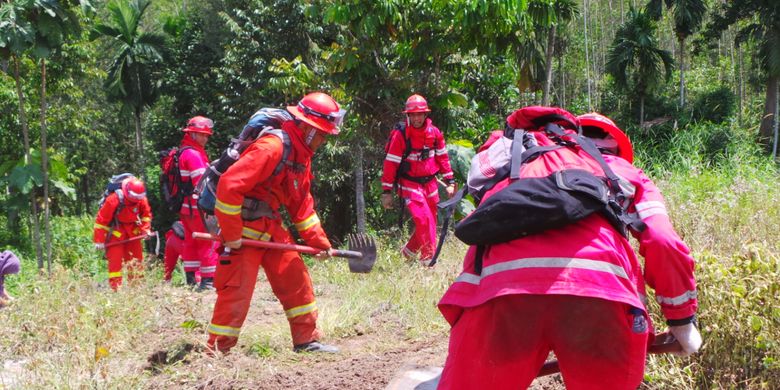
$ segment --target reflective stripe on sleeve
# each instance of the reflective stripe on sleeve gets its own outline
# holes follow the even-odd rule
[[[121,271],[117,272],[109,272],[108,276],[111,278],[121,277],[122,275]]]
[[[645,202],[637,203],[635,206],[639,217],[643,220],[648,218],[654,215],[662,214],[663,215],[667,215],[667,211],[663,203],[659,201],[647,201]]]
[[[438,157],[438,155],[443,155],[447,153],[446,149],[444,148],[440,148],[442,149],[437,149],[436,148],[435,153]]]
[[[238,337],[240,333],[240,328],[219,325],[211,323],[208,328],[208,332],[212,334],[231,337]]]
[[[320,221],[316,213],[314,213],[302,221],[295,223],[295,226],[298,231],[304,231],[314,226],[315,225],[320,223]]]
[[[152,219],[149,217],[144,217],[140,220],[143,222],[150,222]]]
[[[96,223],[94,224],[94,228],[98,229],[102,229],[108,231],[110,230],[110,227]]]
[[[236,205],[225,203],[218,199],[217,198],[215,208],[224,214],[229,215],[238,215],[241,211],[241,205]]]
[[[287,318],[292,318],[310,313],[317,310],[316,301],[314,301],[308,304],[296,307],[290,309],[285,311]]]
[[[586,259],[568,258],[527,258],[503,262],[486,267],[482,271],[481,276],[469,273],[463,273],[456,278],[455,282],[463,282],[471,284],[480,284],[482,278],[503,272],[529,268],[559,268],[578,269],[596,271],[609,273],[624,279],[629,279],[624,269],[620,266],[603,261]]]
[[[242,230],[242,236],[251,239],[256,240],[269,241],[271,237],[269,233],[260,231],[244,226]]]
[[[385,160],[396,163],[400,163],[402,159],[401,156],[393,155],[388,153],[386,156]]]
[[[689,290],[678,296],[674,297],[667,297],[656,294],[656,301],[660,304],[670,305],[675,306],[679,306],[697,298],[697,290]]]
[[[200,168],[189,172],[189,176],[192,178],[195,178],[201,176],[206,170],[206,168]],[[184,176],[184,172],[182,172],[182,176]]]

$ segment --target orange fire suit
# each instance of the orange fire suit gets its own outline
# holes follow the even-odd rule
[[[127,269],[128,279],[132,280],[142,276],[143,268],[143,261],[142,240],[137,240],[117,245],[107,246],[113,242],[122,241],[150,232],[152,216],[150,207],[147,199],[137,202],[133,202],[126,198],[121,201],[116,193],[112,193],[107,197],[105,202],[98,212],[94,226],[93,237],[93,242],[97,244],[102,243],[106,244],[106,257],[108,261],[109,283],[112,289],[116,291],[122,283],[122,269],[124,265]]]
[[[273,172],[282,159],[284,147],[281,139],[274,135],[266,135],[258,139],[244,151],[238,161],[223,174],[217,187],[215,214],[222,229],[222,239],[227,242],[244,238],[285,243],[293,243],[290,233],[284,228],[278,210],[283,205],[287,210],[298,232],[307,245],[325,250],[331,247],[314,208],[314,201],[310,191],[312,151],[302,139],[302,133],[292,120],[286,120],[281,127],[291,139],[291,151],[284,169],[274,176]],[[226,250],[219,259],[215,279],[217,298],[212,319],[208,329],[209,335],[208,345],[213,349],[225,352],[237,344],[238,336],[247,314],[255,285],[259,267],[263,268],[276,297],[280,300],[290,324],[293,344],[298,345],[317,340],[321,334],[316,326],[317,308],[310,276],[299,254],[293,251],[273,250],[243,246],[237,250]],[[242,206],[249,198],[264,203],[269,211],[266,215],[250,221],[242,219]]]

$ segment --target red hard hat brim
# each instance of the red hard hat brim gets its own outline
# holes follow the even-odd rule
[[[213,135],[213,131],[211,130],[203,129],[199,129],[186,127],[183,130],[185,133],[192,132],[205,134],[210,136]]]
[[[633,153],[633,148],[630,140],[625,133],[615,126],[611,125],[608,123],[594,119],[585,117],[578,117],[578,118],[582,127],[587,126],[597,127],[603,129],[615,139],[618,145],[618,156],[631,163],[633,163],[634,154]]]
[[[432,111],[428,108],[429,109],[419,109],[405,110],[401,112],[407,114],[410,113],[428,113]]]
[[[311,118],[307,116],[296,106],[287,106],[287,110],[298,119],[312,126],[320,131],[324,132],[331,135],[335,135],[339,134],[339,129],[332,123],[322,118]]]

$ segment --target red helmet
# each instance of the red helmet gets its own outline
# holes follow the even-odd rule
[[[144,183],[140,180],[136,178],[133,177],[123,180],[121,187],[126,199],[133,203],[138,202],[146,198],[146,191]]]
[[[296,106],[288,106],[286,109],[298,119],[325,133],[334,135],[338,134],[346,111],[340,108],[339,104],[330,95],[320,92],[314,92],[308,94],[302,98]]]
[[[182,130],[185,132],[194,132],[212,135],[213,123],[211,119],[201,116],[196,116],[188,120],[186,127]]]
[[[582,127],[595,127],[604,131],[616,141],[617,145],[617,155],[630,163],[633,163],[633,148],[629,138],[612,120],[598,113],[593,112],[581,115],[577,117]]]
[[[404,113],[431,112],[427,104],[426,100],[423,96],[416,94],[412,95],[406,100]]]

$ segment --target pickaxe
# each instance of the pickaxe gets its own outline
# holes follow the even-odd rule
[[[376,260],[377,252],[375,240],[369,236],[361,234],[350,234],[348,239],[350,250],[346,250],[330,249],[330,256],[346,258],[349,260],[349,267],[351,272],[356,273],[367,273],[371,271]],[[298,251],[298,252],[316,255],[322,252],[322,250],[314,247],[300,245],[248,239],[241,238],[242,245],[261,248]],[[193,238],[217,241],[221,241],[219,237],[207,233],[193,232]]]

